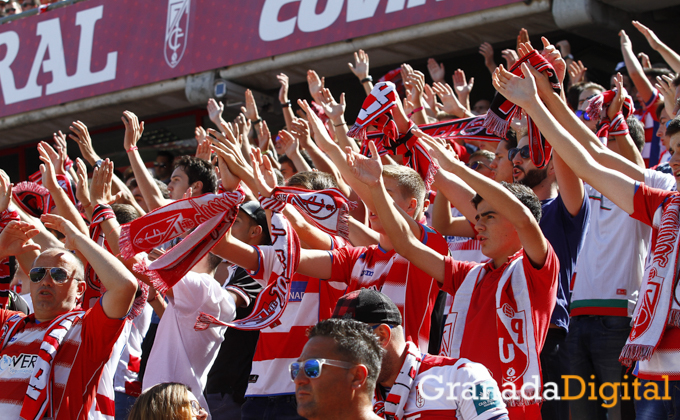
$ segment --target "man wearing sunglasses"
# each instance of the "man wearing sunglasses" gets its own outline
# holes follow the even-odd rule
[[[2,393],[0,412],[4,418],[51,418],[85,419],[94,402],[99,377],[125,324],[125,317],[130,309],[137,289],[137,281],[121,262],[78,230],[68,221],[56,215],[43,215],[42,220],[46,227],[65,234],[65,246],[74,250],[93,267],[106,291],[93,307],[87,311],[78,310],[86,287],[83,262],[67,248],[51,248],[38,253],[39,247],[29,240],[40,232],[28,223],[10,222],[0,235],[0,259],[12,255],[18,256],[23,270],[29,271],[31,296],[35,312],[30,316],[0,309],[0,323],[2,330],[0,341],[0,389]],[[25,266],[25,261],[35,258],[32,267]]]
[[[401,321],[401,315],[396,305],[385,295],[373,289],[361,289],[347,294],[339,299],[332,318],[352,319],[370,325],[384,351],[377,387],[373,401],[373,410],[382,417],[391,416],[398,418],[454,418],[462,420],[508,420],[507,411],[496,382],[484,366],[464,358],[437,357],[420,352],[415,344],[405,340]]]
[[[379,374],[383,350],[376,337],[365,324],[349,319],[328,319],[320,322],[310,329],[308,335],[309,339],[297,361],[290,364],[289,371],[294,382],[298,414],[309,420],[337,418],[348,419],[381,419],[372,410],[372,400]]]

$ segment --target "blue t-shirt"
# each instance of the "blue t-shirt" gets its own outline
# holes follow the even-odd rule
[[[551,317],[551,323],[563,328],[568,331],[569,321],[570,287],[570,282],[575,269],[578,255],[583,245],[589,220],[590,206],[588,198],[585,194],[581,208],[576,216],[572,216],[566,208],[560,194],[555,198],[542,200],[542,217],[539,225],[544,235],[554,249],[560,263],[559,280],[555,307]]]

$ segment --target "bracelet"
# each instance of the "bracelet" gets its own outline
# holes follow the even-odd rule
[[[103,159],[100,159],[95,162],[95,167],[99,168],[99,166],[100,168],[103,162],[104,162]]]
[[[574,60],[574,56],[571,54],[567,54],[567,55],[563,57],[566,61],[567,60],[569,59]]]
[[[363,84],[367,82],[372,82],[373,80],[372,76],[368,75],[370,76],[368,76],[360,81],[361,84]]]
[[[251,120],[252,125],[256,125],[262,122],[263,120],[260,116],[259,118],[255,120]]]
[[[149,299],[147,296],[147,303],[150,303],[156,300],[158,296],[158,292],[156,290],[153,297],[153,299]]]
[[[348,124],[345,122],[343,122],[339,124],[335,124],[334,127],[337,127],[342,126]]]
[[[408,117],[410,118],[413,114],[420,111],[424,109],[424,107],[422,106],[420,107],[415,109],[410,113],[409,113]]]
[[[132,145],[129,149],[126,150],[127,153],[138,150],[138,147],[136,145]]]
[[[290,100],[287,101],[287,102],[279,104],[281,105],[281,108],[288,108],[292,106],[292,104]]]

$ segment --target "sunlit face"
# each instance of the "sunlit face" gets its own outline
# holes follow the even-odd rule
[[[672,155],[669,164],[671,167],[676,180],[676,185],[680,179],[680,152],[680,137],[680,133],[677,133],[670,137],[670,144],[669,151]]]
[[[483,99],[476,102],[475,103],[472,108],[472,113],[475,115],[479,115],[486,114],[488,110],[490,107],[490,101]]]
[[[247,214],[243,210],[239,210],[237,215],[231,228],[231,233],[233,237],[245,243],[250,243],[250,232],[251,228],[255,223],[253,219]]]
[[[191,414],[193,419],[200,420],[205,420],[208,418],[208,414],[205,408],[201,406],[197,398],[192,391],[187,391],[187,396],[189,401]]]
[[[36,283],[29,281],[31,298],[33,303],[36,319],[40,321],[52,320],[58,316],[74,309],[78,301],[85,291],[85,283],[83,278],[75,278],[76,264],[73,260],[76,256],[68,255],[69,251],[63,250],[49,251],[40,255],[34,262],[33,267],[59,267],[65,269],[68,274],[67,280],[63,283],[58,283],[53,280],[49,270],[45,275],[40,282]]]
[[[493,178],[493,170],[490,166],[492,161],[482,156],[476,156],[471,158],[468,164],[469,167],[472,168],[482,175],[483,175],[489,178]]]
[[[320,377],[312,379],[308,378],[301,369],[294,381],[298,415],[308,419],[322,419],[329,413],[334,413],[346,411],[346,405],[352,401],[352,381],[353,377],[348,369],[325,364],[322,368]],[[304,361],[315,358],[320,358],[338,360],[343,360],[343,356],[336,351],[337,346],[332,338],[315,336],[311,338],[304,347],[298,361]]]
[[[398,187],[398,183],[395,179],[388,177],[383,177],[386,190],[392,198],[397,206],[403,210],[412,217],[415,218],[415,206],[410,208],[413,198],[405,198]],[[370,212],[369,217],[370,227],[378,233],[385,233],[381,223],[381,222],[376,214]]]
[[[509,220],[498,213],[487,200],[482,200],[477,207],[477,211],[475,227],[481,246],[482,253],[496,262],[502,260],[515,253],[521,248],[521,244],[515,228]]]
[[[539,169],[538,170],[530,158],[524,158],[521,153],[517,153],[513,158],[513,176],[514,182],[523,184],[531,188],[533,188],[537,186],[547,178],[548,168]],[[527,135],[518,142],[518,148],[521,149],[524,147],[529,145],[529,139]]]
[[[504,140],[499,142],[495,152],[495,158],[490,164],[490,166],[493,171],[493,179],[498,182],[504,181],[509,183],[513,183],[513,164],[508,158],[508,142]]]
[[[168,185],[168,189],[170,196],[171,200],[178,200],[182,199],[185,193],[190,186],[189,181],[188,175],[186,173],[181,167],[177,167],[172,173],[171,180]]]
[[[294,167],[290,162],[286,161],[284,161],[281,165],[281,169],[280,169],[283,176],[286,181],[290,178],[295,174],[297,173],[297,172]]]
[[[661,112],[659,119],[659,126],[657,130],[656,135],[660,138],[663,145],[666,150],[669,150],[670,146],[670,140],[666,134],[666,124],[669,120],[665,112]]]

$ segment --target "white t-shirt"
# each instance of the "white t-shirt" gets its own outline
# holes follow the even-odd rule
[[[160,321],[151,353],[148,360],[142,386],[145,390],[157,384],[167,382],[178,382],[189,386],[197,398],[201,406],[207,409],[208,405],[203,396],[203,392],[209,370],[215,359],[227,327],[213,325],[205,330],[198,331],[194,329],[199,313],[203,312],[213,316],[224,322],[232,321],[235,317],[235,302],[229,293],[210,275],[189,272],[172,288],[174,297],[168,298],[169,303]]]
[[[589,198],[591,207],[589,227],[582,250],[579,255],[572,289],[571,316],[586,315],[631,316],[638,298],[638,291],[642,281],[646,258],[649,251],[651,227],[634,219],[587,183],[586,192]],[[667,190],[675,190],[675,180],[673,176],[646,168],[645,173],[645,184],[650,187]]]

